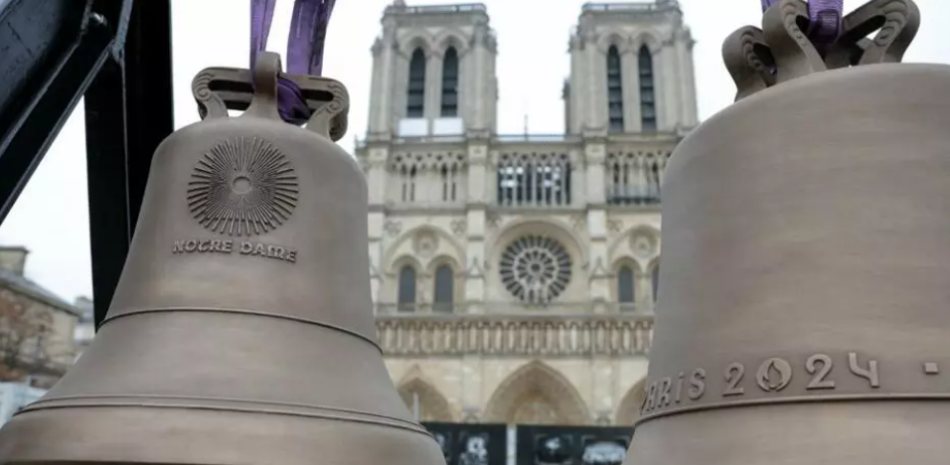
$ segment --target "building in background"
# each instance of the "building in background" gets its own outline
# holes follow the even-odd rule
[[[512,445],[516,425],[630,426],[637,416],[647,370],[660,262],[660,202],[664,167],[673,148],[697,122],[691,36],[677,1],[584,5],[569,41],[571,72],[564,87],[565,133],[556,135],[500,135],[495,128],[498,90],[495,68],[497,39],[484,4],[409,6],[398,0],[382,15],[382,33],[373,46],[372,98],[367,133],[355,151],[368,180],[371,275],[379,338],[390,373],[404,400],[421,421],[443,424],[479,423],[508,425],[508,461],[516,461]],[[616,445],[585,449],[589,456],[615,457]],[[556,435],[545,440],[549,454],[561,440]]]
[[[81,312],[75,328],[73,337],[77,359],[93,340],[96,332],[94,317],[94,302],[90,299],[86,297],[80,297],[75,300],[75,305]]]
[[[0,247],[0,381],[28,382],[37,387],[48,388],[62,376],[75,359],[74,331],[82,313],[80,309],[62,299],[33,281],[25,277],[24,273],[28,251],[21,247]]]
[[[72,364],[78,353],[74,340],[74,333],[83,314],[83,309],[78,305],[72,305],[26,277],[24,273],[28,251],[22,247],[0,247],[0,425],[6,422],[20,409],[40,398],[66,371]]]

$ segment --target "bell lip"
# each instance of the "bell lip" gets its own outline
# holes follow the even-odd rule
[[[427,434],[427,430],[416,422],[360,410],[317,405],[308,405],[284,402],[251,400],[231,398],[215,398],[192,396],[155,395],[76,395],[43,398],[25,407],[14,414],[14,418],[32,413],[48,410],[77,409],[127,408],[146,409],[195,410],[252,414],[281,415],[301,417],[311,419],[362,423],[394,428]]]
[[[77,404],[141,403],[147,406],[212,403],[222,409],[232,406],[244,410],[254,407],[301,416],[321,416],[322,412],[346,412],[396,423],[414,425],[411,414],[394,388],[378,347],[348,333],[283,319],[187,312],[142,315],[134,318],[123,318],[103,326],[102,331],[70,370],[42,397],[23,410],[36,410],[48,405],[67,407]],[[227,350],[234,347],[244,347],[244,350]],[[163,341],[180,341],[172,344]]]
[[[110,406],[49,409],[19,414],[4,426],[0,439],[0,463],[80,463],[125,464],[134,463],[175,464],[264,463],[298,464],[313,463],[315,453],[340,456],[355,453],[345,448],[346,438],[368,440],[377,447],[359,448],[365,459],[382,450],[390,455],[395,448],[402,452],[394,463],[443,465],[442,454],[432,435],[420,425],[416,428],[404,428],[375,422],[365,423],[324,418],[311,418],[255,413],[188,410],[169,408],[133,408]],[[341,448],[327,447],[338,443]],[[141,442],[133,446],[129,440]]]
[[[948,428],[947,414],[950,402],[895,399],[885,401],[812,403],[796,405],[759,406],[735,409],[697,412],[692,415],[680,415],[636,425],[629,446],[625,464],[653,465],[667,463],[696,463],[697,458],[717,457],[712,462],[718,464],[748,463],[755,464],[775,463],[777,457],[784,458],[779,462],[801,464],[812,463],[881,464],[912,458],[914,464],[945,464],[948,447],[945,439]]]

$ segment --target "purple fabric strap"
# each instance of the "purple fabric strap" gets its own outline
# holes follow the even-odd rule
[[[293,74],[321,75],[323,54],[326,31],[335,0],[295,0],[294,11],[288,41],[287,72]],[[284,121],[298,125],[305,123],[311,114],[299,87],[292,81],[282,77],[278,80],[278,111]],[[273,17],[276,0],[251,0],[251,54],[250,61],[253,69],[257,55],[265,49]]]
[[[317,76],[322,74],[324,44],[329,20],[336,0],[296,0],[293,13],[293,17],[288,40],[287,67],[289,73],[296,74],[305,74]]]
[[[843,0],[809,0],[808,6],[810,23],[808,34],[813,43],[821,50],[825,47],[834,43],[840,35],[841,23],[843,15]],[[772,5],[779,2],[779,0],[761,0],[763,12]]]

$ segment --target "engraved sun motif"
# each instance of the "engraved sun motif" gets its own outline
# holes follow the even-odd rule
[[[217,233],[233,236],[251,236],[266,233],[275,229],[290,217],[295,208],[299,194],[297,177],[291,164],[281,152],[269,142],[256,137],[233,137],[218,143],[205,154],[195,167],[190,180],[187,195],[188,207],[195,218],[206,228]]]

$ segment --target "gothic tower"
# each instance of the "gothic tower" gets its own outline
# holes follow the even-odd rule
[[[570,40],[571,74],[567,95],[568,133],[577,134],[680,132],[698,125],[692,51],[693,43],[689,29],[683,24],[683,15],[676,0],[661,0],[654,3],[586,4],[579,19],[579,23]]]
[[[398,1],[384,11],[382,36],[377,39],[372,50],[373,58],[372,100],[368,135],[376,138],[451,135],[459,135],[467,131],[494,132],[497,94],[495,75],[495,59],[496,51],[494,33],[489,27],[489,19],[484,5],[459,5],[412,7]]]
[[[400,392],[422,421],[574,425],[629,425],[637,415],[651,339],[660,256],[660,210],[663,170],[675,145],[697,123],[690,34],[676,0],[584,5],[570,43],[571,74],[565,87],[566,131],[562,136],[500,135],[496,125],[495,36],[484,4],[409,6],[397,0],[383,14],[381,35],[373,48],[372,100],[367,135],[357,143],[356,155],[368,177],[371,274],[378,334],[387,365]]]
[[[495,133],[497,90],[495,74],[496,43],[485,6],[480,4],[433,6],[409,6],[398,0],[385,10],[382,21],[383,31],[372,50],[374,60],[369,128],[363,152],[369,184],[371,258],[376,265],[383,259],[382,236],[387,227],[384,212],[394,206],[407,212],[436,208],[458,208],[467,203],[470,207],[464,218],[453,220],[455,224],[468,223],[466,247],[470,247],[472,264],[476,262],[483,242],[476,225],[484,224],[485,210],[477,205],[484,203],[488,136]],[[480,300],[478,280],[472,278],[454,294],[471,293],[473,299]],[[382,286],[384,271],[373,269],[373,293],[387,292]],[[389,221],[387,230],[391,232],[394,222]],[[463,271],[465,263],[456,266]]]

